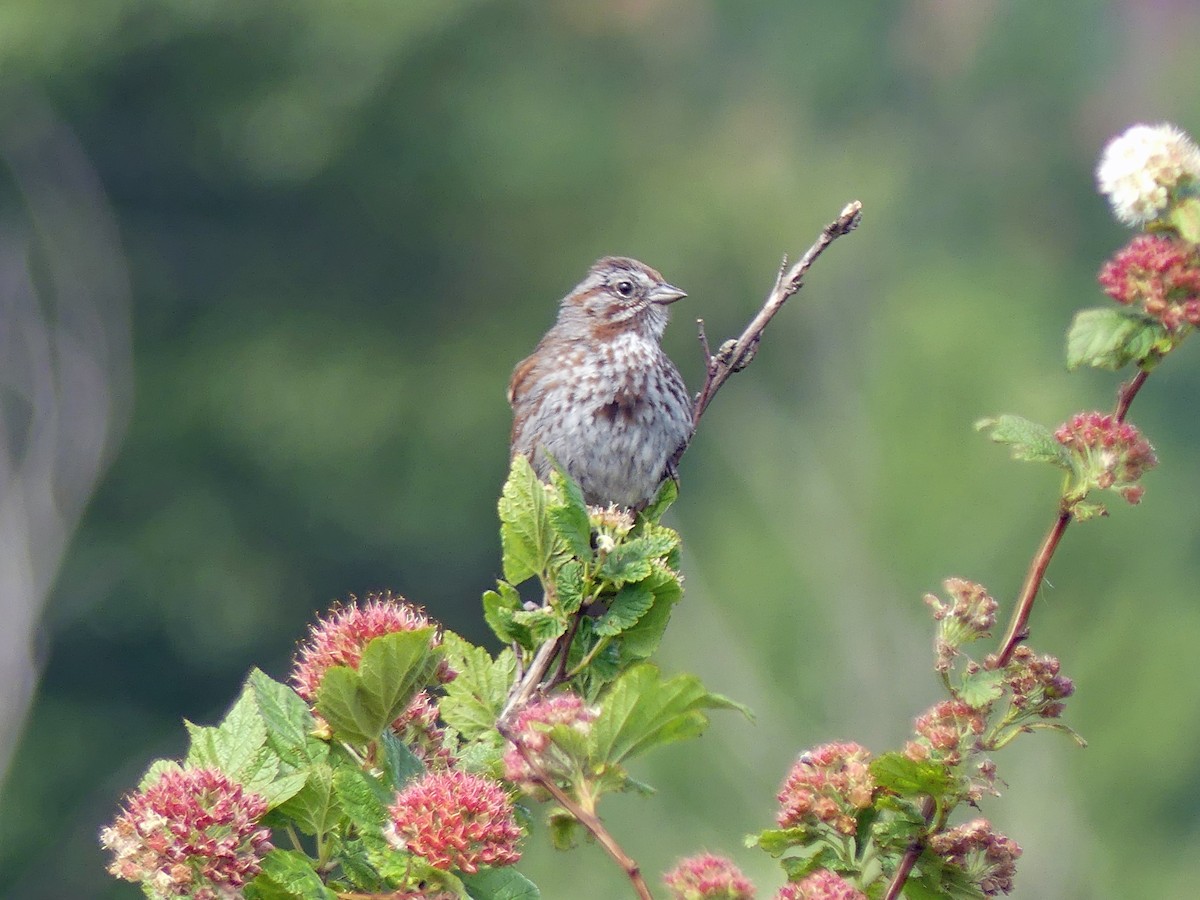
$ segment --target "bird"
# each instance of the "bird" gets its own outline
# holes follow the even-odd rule
[[[531,354],[515,366],[507,393],[514,414],[511,438],[511,455],[527,457],[539,478],[547,480],[555,462],[579,485],[587,504],[644,509],[667,477],[675,477],[674,463],[692,435],[692,403],[682,376],[660,345],[669,317],[668,307],[687,295],[650,266],[628,257],[610,256],[595,261],[583,279],[561,301],[556,321]]]

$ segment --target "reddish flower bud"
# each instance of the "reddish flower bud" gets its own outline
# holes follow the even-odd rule
[[[673,900],[753,900],[755,892],[752,884],[731,861],[721,856],[707,853],[682,859],[663,879]]]
[[[482,865],[493,866],[511,865],[519,860],[520,854],[516,847],[523,833],[515,820],[513,804],[501,786],[488,778],[456,770],[428,773],[399,792],[389,810],[391,821],[385,833],[390,843],[424,858],[435,868],[473,873]]]
[[[800,881],[785,885],[776,895],[775,900],[867,900],[866,895],[840,876],[830,870],[820,869],[810,874]]]
[[[1012,840],[993,830],[987,820],[979,819],[933,836],[928,841],[928,848],[951,864],[964,870],[986,896],[1011,893],[1017,860],[1022,854],[1021,848]]]
[[[257,824],[267,809],[267,801],[258,794],[250,793],[216,769],[166,769],[153,784],[126,797],[125,811],[100,834],[101,845],[115,854],[108,871],[118,878],[141,883],[156,896],[166,898],[176,896],[212,900],[241,897],[242,887],[259,872],[261,859],[271,848],[269,830]]]
[[[807,823],[823,823],[844,834],[853,834],[857,827],[856,814],[871,804],[876,783],[869,769],[870,752],[854,742],[821,744],[801,755],[790,771],[778,796],[781,807],[776,820],[781,827],[787,828]]]
[[[1112,298],[1125,305],[1140,305],[1148,315],[1160,321],[1170,331],[1178,330],[1183,324],[1200,325],[1200,254],[1195,246],[1176,238],[1153,234],[1144,234],[1136,237],[1103,265],[1098,277],[1099,283]]]

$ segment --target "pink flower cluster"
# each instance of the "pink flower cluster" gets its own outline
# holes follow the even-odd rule
[[[778,824],[785,828],[818,823],[829,825],[842,834],[853,835],[857,829],[856,814],[871,804],[876,783],[869,769],[870,752],[857,743],[844,742],[820,745],[802,754],[790,771],[778,796],[781,809],[777,815]]]
[[[1056,439],[1082,461],[1090,483],[1099,488],[1115,490],[1131,504],[1139,503],[1145,489],[1136,483],[1145,472],[1157,464],[1157,459],[1151,446],[1134,426],[1116,420],[1113,416],[1097,412],[1079,413],[1055,431]]]
[[[936,669],[941,672],[948,671],[961,645],[988,635],[995,623],[997,603],[987,592],[983,586],[960,578],[949,578],[942,584],[954,602],[948,605],[942,603],[935,594],[927,594],[924,599],[933,611],[934,619],[940,623],[936,644],[937,656]]]
[[[370,594],[361,606],[353,596],[348,606],[336,607],[310,627],[310,638],[299,646],[293,665],[292,680],[298,694],[310,703],[314,700],[326,671],[333,666],[344,666],[356,669],[360,665],[364,648],[374,638],[397,632],[418,630],[433,624],[420,608],[388,592],[380,594]],[[443,683],[453,680],[454,673],[444,662],[437,675]],[[432,641],[433,646],[440,644],[440,638],[435,636]]]
[[[1038,656],[1027,645],[1020,645],[1015,650],[1005,672],[1005,680],[1012,693],[1012,703],[1016,708],[1044,718],[1058,718],[1064,709],[1063,700],[1072,695],[1075,689],[1072,680],[1060,674],[1060,664],[1058,659],[1048,655]]]
[[[683,859],[669,872],[664,876],[664,881],[673,900],[753,900],[755,893],[753,885],[731,861],[721,856],[706,853]]]
[[[115,855],[107,870],[119,879],[143,883],[157,897],[185,896],[197,900],[224,900],[243,896],[241,888],[258,874],[262,856],[272,849],[269,830],[257,824],[267,809],[266,799],[248,791],[216,769],[165,770],[155,783],[129,796],[121,816],[101,832],[100,843]]]
[[[1127,305],[1140,304],[1147,314],[1161,321],[1168,330],[1175,331],[1183,324],[1200,325],[1200,256],[1194,246],[1178,239],[1155,234],[1143,234],[1134,238],[1102,266],[1098,279],[1105,292],[1118,302]]]
[[[520,857],[517,845],[523,833],[516,822],[512,802],[501,786],[491,779],[459,770],[429,772],[399,792],[389,810],[391,821],[385,831],[390,844],[422,857],[437,869],[474,873],[481,866],[505,866],[517,862]]]
[[[963,748],[976,736],[982,734],[985,726],[984,718],[979,711],[959,700],[946,700],[938,703],[916,719],[915,728],[918,739],[907,743],[904,753],[911,759],[918,761],[936,758],[952,766],[961,761]]]
[[[929,850],[962,869],[975,881],[986,896],[1008,894],[1012,891],[1017,859],[1022,855],[1022,848],[1015,842],[994,830],[986,819],[977,819],[966,824],[932,836],[928,842]]]
[[[834,872],[824,869],[820,869],[810,874],[800,881],[787,884],[776,894],[775,900],[867,900],[866,895]]]
[[[534,759],[542,773],[556,781],[567,778],[576,764],[553,744],[547,729],[556,725],[569,726],[582,733],[587,733],[596,715],[595,711],[585,706],[581,698],[571,692],[564,692],[532,702],[519,711],[513,722],[513,736]],[[515,746],[510,746],[504,757],[505,778],[528,789],[536,789],[534,774],[525,758]]]

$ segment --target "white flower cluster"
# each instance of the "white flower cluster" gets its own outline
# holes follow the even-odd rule
[[[1140,226],[1160,216],[1167,208],[1172,191],[1184,180],[1200,180],[1200,148],[1183,132],[1170,124],[1152,125],[1133,125],[1111,141],[1104,149],[1096,171],[1099,190],[1107,197],[1116,217],[1127,225]]]

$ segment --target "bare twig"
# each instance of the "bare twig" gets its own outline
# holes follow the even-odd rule
[[[787,269],[786,257],[777,275],[775,283],[762,308],[737,339],[721,345],[716,355],[710,354],[702,320],[700,324],[700,338],[708,362],[705,381],[695,400],[693,411],[693,432],[714,396],[729,377],[749,364],[767,325],[787,300],[802,288],[806,273],[829,244],[856,228],[861,220],[862,204],[858,201],[852,201],[842,211],[836,220],[827,225],[820,236],[796,264]]]
[[[551,779],[545,775],[535,757],[507,724],[502,722],[498,727],[501,735],[512,744],[527,764],[536,782],[546,789],[554,799],[559,804],[588,830],[626,874],[640,900],[654,900],[637,864],[621,847],[597,816],[584,808],[564,791]]]
[[[504,723],[511,714],[526,705],[540,686],[542,680],[559,650],[562,643],[563,635],[555,639],[547,641],[539,647],[528,667],[523,674],[514,684],[507,701],[499,717],[498,723]]]

